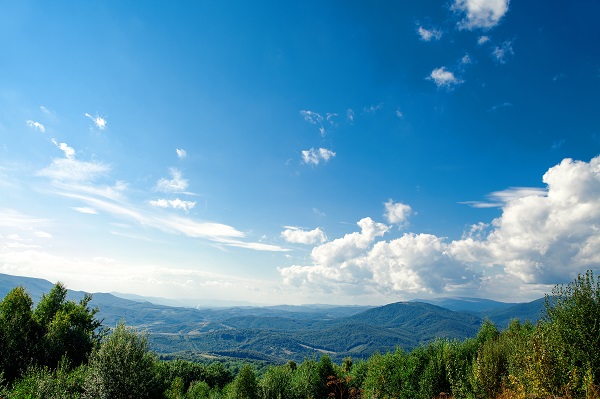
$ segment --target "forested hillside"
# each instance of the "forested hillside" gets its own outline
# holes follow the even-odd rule
[[[546,297],[543,318],[536,324],[513,321],[502,332],[489,320],[483,323],[474,337],[461,340],[437,339],[408,351],[398,348],[393,351],[376,353],[364,360],[356,360],[349,357],[334,363],[327,354],[306,358],[301,362],[290,361],[258,370],[249,363],[230,368],[219,362],[201,364],[183,360],[160,361],[150,349],[147,335],[119,322],[111,332],[101,328],[96,309],[90,307],[90,295],[76,301],[67,299],[65,286],[57,284],[35,304],[22,286],[12,289],[0,303],[0,398],[251,398],[255,399],[354,398],[428,398],[452,396],[456,398],[598,398],[600,393],[600,281],[589,271],[566,286],[558,286]],[[366,311],[377,313],[379,322],[393,326],[405,324],[403,318],[386,318],[385,308]],[[436,322],[437,316],[428,315],[426,306],[423,312],[416,312],[410,319],[414,322]],[[356,314],[353,318],[358,322],[366,314]],[[407,306],[395,303],[391,308]]]
[[[544,306],[543,299],[527,304],[511,304],[475,299],[455,299],[440,303],[466,309],[462,312],[454,311],[436,305],[419,302],[399,302],[376,308],[364,306],[329,306],[323,305],[301,306],[241,307],[210,309],[202,309],[165,306],[143,301],[132,301],[104,293],[95,293],[88,305],[98,308],[97,318],[110,328],[123,321],[129,326],[148,333],[148,344],[153,351],[170,358],[202,359],[212,356],[259,360],[269,363],[281,363],[290,360],[301,362],[305,358],[328,354],[334,362],[341,362],[344,358],[365,359],[377,352],[393,351],[397,346],[407,351],[438,338],[463,340],[475,336],[484,320],[488,318],[501,328],[505,328],[511,319],[537,321]],[[23,285],[35,304],[54,284],[44,280],[4,275],[0,275],[0,295],[6,295],[14,286]],[[84,298],[84,292],[68,291],[67,298],[78,301]]]

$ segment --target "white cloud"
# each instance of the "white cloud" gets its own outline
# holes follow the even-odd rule
[[[437,29],[426,29],[421,26],[420,25],[417,31],[420,37],[423,41],[440,40],[442,36],[442,31]]]
[[[27,126],[39,131],[43,133],[45,133],[45,126],[42,124],[38,122],[30,120],[27,120],[26,123]]]
[[[301,110],[300,113],[303,117],[305,121],[309,122],[310,124],[317,125],[320,133],[322,137],[324,137],[326,133],[326,131],[323,125],[324,119],[321,115],[315,112],[307,110]],[[327,120],[329,120],[329,115],[335,115],[333,114],[327,114]]]
[[[48,109],[43,106],[41,106],[39,107],[42,112],[47,115],[50,115],[51,113]]]
[[[331,158],[336,156],[336,153],[328,149],[322,148],[317,149],[316,151],[313,147],[309,150],[302,150],[302,159],[305,164],[309,164],[318,165],[322,161],[327,162]]]
[[[168,208],[179,209],[187,212],[196,206],[196,201],[184,201],[177,198],[173,200],[162,199],[154,200],[149,201],[149,204],[156,207],[164,208]]]
[[[495,46],[492,51],[492,55],[496,61],[502,64],[506,63],[508,57],[515,54],[512,47],[512,41],[505,41],[499,46]]]
[[[308,110],[301,110],[300,113],[304,118],[306,121],[312,124],[322,124],[323,120],[323,117],[319,114],[315,112]]]
[[[354,121],[354,111],[351,109],[347,109],[346,111],[346,115],[348,119],[351,123]]]
[[[176,149],[177,156],[181,159],[185,159],[187,155],[187,152],[183,149]]]
[[[363,107],[363,113],[365,114],[369,114],[374,113],[382,109],[383,107],[383,102],[380,102],[382,103],[370,105],[369,107]]]
[[[90,119],[91,119],[95,126],[101,130],[103,130],[106,128],[107,122],[105,119],[96,114],[96,116],[92,116],[91,114],[87,113],[83,114]]]
[[[461,58],[460,63],[460,65],[467,65],[472,63],[472,61],[471,57],[467,54],[466,54]]]
[[[451,88],[456,85],[463,82],[455,76],[453,72],[448,71],[445,67],[440,67],[432,71],[430,75],[427,79],[432,80],[438,87],[442,87]]]
[[[65,143],[58,143],[53,137],[51,140],[54,145],[62,151],[64,152],[66,158],[70,160],[74,160],[75,156],[75,150],[71,147],[70,147]]]
[[[497,105],[492,106],[488,111],[489,112],[494,112],[501,108],[512,107],[512,103],[508,102],[504,102],[504,103]]]
[[[396,110],[395,113],[396,117],[400,118],[398,119],[403,119],[404,115],[402,111],[398,110]]]
[[[72,209],[80,213],[87,214],[98,214],[98,213],[94,208],[86,207],[73,207]]]
[[[488,36],[484,35],[478,38],[477,43],[478,45],[482,45],[490,41],[490,38]]]
[[[487,195],[488,201],[469,201],[459,202],[460,204],[464,204],[476,208],[486,208],[501,207],[513,201],[529,196],[544,196],[548,193],[546,189],[534,187],[511,187],[507,189],[493,192]]]
[[[157,181],[155,189],[157,191],[170,193],[171,192],[183,192],[187,189],[188,185],[188,180],[183,178],[181,171],[175,168],[170,168],[170,173],[173,179],[162,178]]]
[[[458,24],[459,28],[471,30],[479,28],[482,29],[489,29],[496,26],[508,11],[509,7],[509,0],[455,0],[451,9],[465,16]]]
[[[477,223],[461,238],[453,241],[432,235],[408,233],[397,239],[376,241],[388,228],[383,224],[377,229],[369,218],[359,221],[362,230],[313,248],[311,253],[312,263],[306,266],[297,265],[278,269],[286,285],[316,291],[361,294],[389,292],[397,296],[407,292],[440,293],[471,293],[475,290],[488,297],[496,297],[500,285],[507,300],[512,294],[532,298],[556,284],[570,281],[579,273],[591,268],[596,270],[600,264],[600,155],[589,162],[566,159],[546,172],[542,178],[548,189],[516,187],[490,194],[502,207],[502,214],[490,223]]]
[[[309,244],[322,243],[327,240],[325,233],[319,228],[314,229],[309,231],[301,229],[297,227],[290,226],[286,226],[286,230],[285,230],[280,234],[288,243]]]
[[[385,203],[385,211],[384,215],[390,224],[396,224],[402,226],[406,226],[408,217],[412,214],[412,208],[408,205],[401,203],[396,203],[391,199]]]
[[[92,181],[110,171],[110,167],[108,165],[98,162],[91,162],[79,161],[75,159],[65,158],[54,159],[50,165],[36,173],[39,176],[44,176],[59,181]]]

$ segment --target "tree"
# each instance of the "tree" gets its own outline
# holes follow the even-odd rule
[[[10,383],[25,372],[27,368],[35,359],[35,351],[39,335],[39,329],[33,317],[32,309],[33,303],[31,297],[26,292],[24,287],[20,286],[11,290],[0,303],[0,373],[4,374],[4,378]]]
[[[546,295],[545,302],[545,314],[543,321],[551,326],[564,349],[564,354],[570,361],[570,371],[585,375],[588,380],[587,384],[600,384],[600,280],[594,277],[593,271],[588,270],[585,275],[578,275],[574,281],[565,286],[556,286],[553,290],[551,296]]]
[[[255,371],[249,364],[245,364],[229,387],[229,399],[258,399],[258,386]]]
[[[73,366],[78,366],[86,361],[94,346],[99,343],[103,331],[99,330],[102,322],[94,318],[99,309],[87,306],[93,297],[89,294],[85,294],[84,298],[79,303],[66,299],[67,290],[63,284],[59,282],[52,288],[48,294],[43,295],[34,312],[34,317],[40,327],[42,334],[40,349],[41,363],[54,369],[62,357],[66,357]]]
[[[148,348],[148,340],[146,335],[140,334],[133,329],[126,327],[124,323],[119,323],[108,338],[93,352],[90,358],[88,375],[85,382],[85,397],[97,399],[153,398],[162,396],[161,385],[155,367],[155,358]]]
[[[260,380],[259,387],[260,395],[262,399],[291,399],[294,397],[292,387],[292,369],[287,365],[283,366],[270,366]]]

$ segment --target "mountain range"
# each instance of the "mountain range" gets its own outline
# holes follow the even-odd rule
[[[488,318],[502,330],[513,319],[538,321],[544,308],[544,298],[526,303],[506,303],[477,298],[446,298],[424,301],[399,302],[377,307],[361,306],[306,305],[203,307],[168,306],[156,303],[158,298],[128,296],[136,300],[123,298],[127,294],[93,293],[91,305],[99,309],[97,316],[105,326],[113,327],[120,321],[147,333],[153,350],[164,356],[194,358],[221,356],[281,363],[290,360],[300,361],[326,352],[336,362],[346,357],[365,358],[377,351],[384,352],[400,347],[407,350],[437,338],[466,339],[476,335],[484,319]],[[36,303],[54,284],[46,280],[0,274],[0,297],[3,298],[13,287],[23,285]],[[78,300],[83,298],[84,292],[69,290],[68,299]],[[162,303],[180,303],[175,301],[163,299]]]

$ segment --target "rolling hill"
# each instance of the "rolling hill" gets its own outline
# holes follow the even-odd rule
[[[439,300],[435,303],[467,310],[457,311],[425,302],[400,302],[378,307],[360,306],[335,306],[321,305],[211,308],[199,308],[167,306],[146,301],[141,297],[131,300],[106,293],[94,293],[91,305],[99,308],[98,316],[105,326],[112,327],[122,320],[128,325],[148,333],[152,349],[161,354],[185,353],[199,356],[208,355],[261,360],[278,364],[290,360],[301,361],[305,358],[327,353],[337,362],[348,356],[359,358],[368,357],[376,351],[384,352],[399,347],[410,349],[437,338],[463,339],[475,336],[484,318],[488,317],[502,329],[514,318],[537,321],[543,306],[543,299],[523,304],[512,304],[469,298]],[[0,294],[2,298],[16,285],[24,285],[35,302],[54,285],[44,280],[0,274]],[[69,299],[80,300],[85,293],[77,291],[69,291]]]

